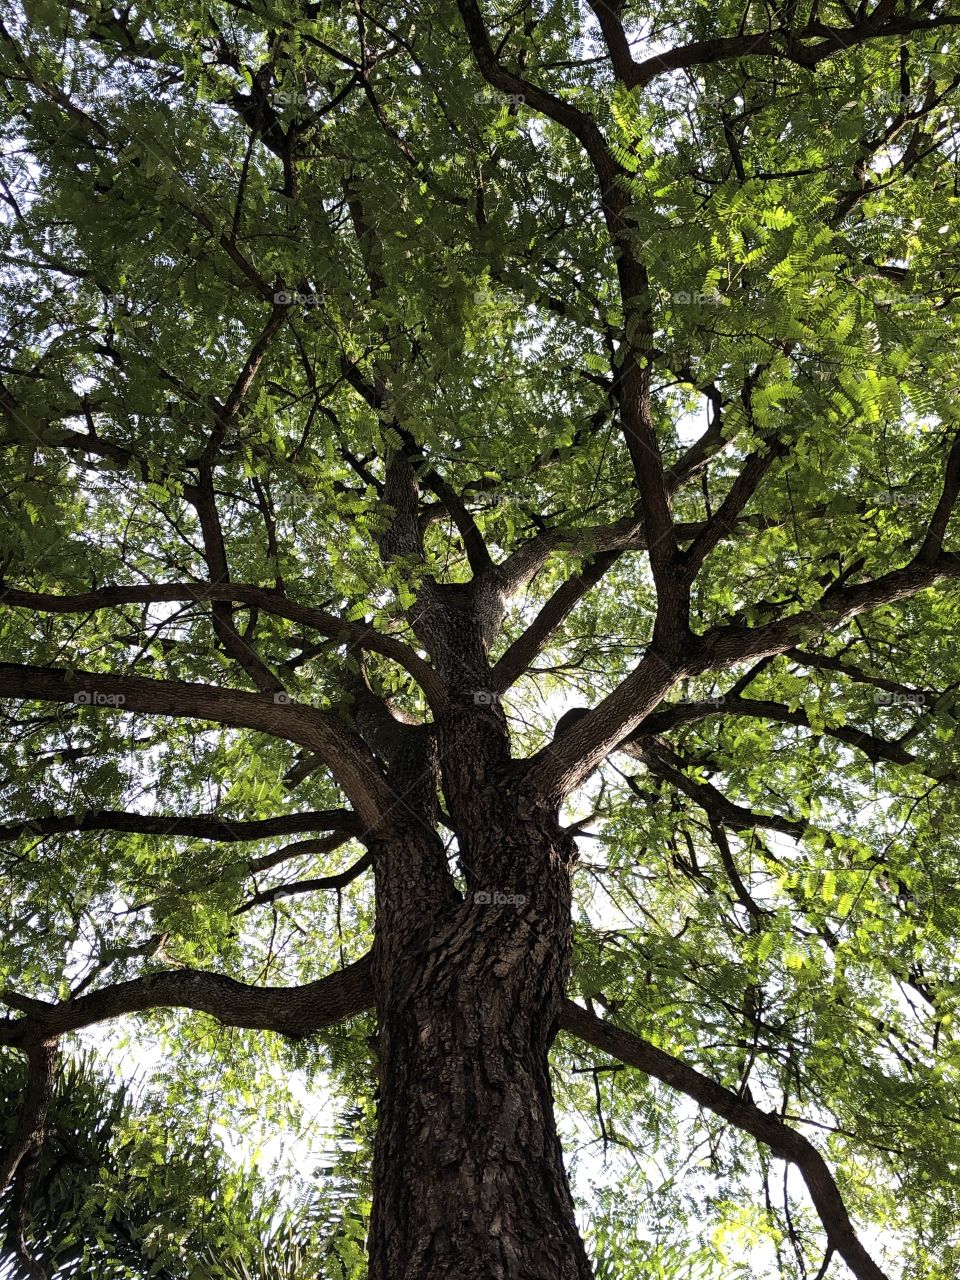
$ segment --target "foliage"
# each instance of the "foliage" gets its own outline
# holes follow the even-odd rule
[[[359,672],[400,716],[426,718],[425,692],[394,656],[270,608],[280,597],[417,648],[410,612],[424,579],[470,580],[462,518],[430,476],[451,486],[498,563],[544,530],[554,539],[535,576],[511,599],[492,657],[503,655],[560,585],[587,571],[635,500],[615,388],[639,313],[623,300],[590,160],[568,129],[482,80],[453,5],[308,5],[295,0],[134,5],[24,0],[0,31],[3,159],[0,561],[4,589],[47,597],[225,578],[266,594],[230,607],[233,647],[208,597],[133,600],[64,612],[0,601],[4,662],[247,689],[257,685],[236,649],[257,653],[293,699],[351,722]],[[948,1280],[960,1265],[958,719],[960,605],[949,582],[807,630],[779,653],[686,677],[652,712],[654,728],[567,798],[565,821],[579,824],[572,993],[804,1131],[828,1157],[851,1211],[906,1279]],[[632,249],[645,265],[653,314],[651,407],[665,468],[689,472],[671,496],[687,544],[721,506],[752,454],[773,455],[761,482],[694,582],[689,615],[698,634],[732,622],[748,631],[813,610],[826,591],[910,565],[930,526],[960,422],[956,36],[952,27],[859,44],[810,68],[784,58],[741,57],[680,70],[639,88],[613,82],[593,18],[568,4],[486,7],[509,65],[596,119],[620,167]],[[197,966],[260,985],[309,983],[368,950],[376,913],[369,879],[250,905],[255,893],[348,869],[364,852],[355,831],[336,846],[279,852],[316,831],[244,840],[165,832],[43,829],[64,814],[216,815],[230,824],[339,809],[343,792],[307,748],[267,729],[28,699],[4,709],[1,969],[7,986],[50,1001],[167,967]],[[24,1222],[31,1250],[56,1276],[361,1277],[376,1069],[364,1018],[295,1046],[177,1014],[153,1013],[128,1030],[159,1062],[136,1097],[69,1053]],[[592,1075],[596,1054],[565,1038],[553,1050],[558,1107],[582,1153],[571,1160],[599,1277],[816,1276],[823,1244],[802,1192],[745,1137],[630,1070]],[[503,696],[517,758],[546,746],[561,710],[609,695],[650,644],[658,597],[646,553],[623,548]],[[307,1126],[301,1090],[324,1087],[350,1123],[333,1166],[277,1180],[222,1151],[204,1125]],[[379,554],[393,516],[385,463],[412,436],[421,450],[423,562]],[[630,30],[665,47],[739,31],[742,5],[626,5]],[[10,1057],[0,1079],[9,1131],[23,1074]],[[202,460],[221,424],[214,475],[205,491]],[[847,5],[823,3],[820,22],[846,22]],[[631,1226],[654,1204],[657,1231]],[[690,465],[700,439],[709,465]]]
[[[170,1106],[154,1087],[140,1094],[104,1077],[94,1055],[86,1053],[67,1063],[60,1073],[48,1124],[49,1135],[26,1191],[20,1222],[34,1261],[59,1277],[96,1275],[108,1280],[137,1280],[146,1276],[169,1280],[272,1280],[308,1274],[336,1261],[340,1275],[356,1274],[357,1258],[362,1259],[362,1212],[335,1155],[323,1188],[303,1188],[295,1201],[257,1167],[245,1167],[227,1156],[210,1128],[198,1128],[204,1117]],[[3,1064],[3,1115],[14,1117],[23,1076],[8,1057]],[[0,1202],[0,1220],[9,1225],[12,1203],[25,1191],[16,1178]],[[17,1275],[16,1264],[8,1259],[2,1275]]]

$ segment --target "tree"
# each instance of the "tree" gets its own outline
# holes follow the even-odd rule
[[[5,792],[5,1088],[17,1097],[0,1166],[8,1254],[26,1274],[84,1264],[118,1275],[359,1275],[363,1223],[371,1280],[693,1274],[949,1278],[958,1264],[957,944],[960,915],[956,726],[959,553],[949,548],[960,477],[956,16],[945,0],[676,5],[311,4],[288,0],[136,5],[25,0],[0,29],[5,104],[2,610]],[[192,1144],[200,1077],[218,1079],[226,1121],[245,1090],[271,1115],[286,1072],[322,1064],[339,1085],[362,1158],[375,1099],[369,1224],[359,1157],[346,1180],[345,1217],[316,1209],[286,1221],[287,1272],[250,1252],[283,1204],[226,1159],[183,1165],[157,1135],[166,1106]],[[57,1071],[77,1071],[75,1032],[99,1026],[101,1054],[123,1026],[168,1047],[168,1087],[120,1105],[97,1066],[66,1090]],[[561,1145],[574,1127],[632,1155],[617,1198],[601,1187],[581,1201],[583,1244]],[[757,1252],[723,1257],[722,1232],[737,1228]],[[667,1230],[635,1231],[645,1203]],[[176,1172],[129,1182],[154,1160]],[[97,1097],[114,1120],[94,1133]]]

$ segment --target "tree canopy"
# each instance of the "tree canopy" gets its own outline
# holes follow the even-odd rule
[[[518,885],[476,873],[454,781],[504,725],[511,759],[493,778],[520,779],[575,840],[570,976],[551,1055],[552,1089],[588,1252],[597,1277],[955,1277],[960,1266],[960,977],[959,549],[952,520],[960,488],[958,17],[947,0],[504,4],[211,0],[204,4],[21,0],[0,24],[3,132],[0,599],[2,1000],[3,1219],[10,1276],[365,1277],[377,1104],[391,1085],[379,1063],[371,945],[412,898],[424,929],[470,900],[508,912]],[[423,804],[443,858],[390,862],[377,843]],[[299,1135],[275,1169],[267,1134]],[[309,1098],[327,1098],[321,1142]],[[485,782],[493,821],[501,783]]]

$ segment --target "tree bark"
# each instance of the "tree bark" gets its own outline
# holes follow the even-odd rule
[[[370,1241],[370,1279],[380,1280],[588,1280],[592,1273],[578,1231],[555,1122],[547,1054],[559,1021],[568,971],[571,939],[570,888],[572,848],[550,814],[526,811],[518,795],[501,792],[497,806],[476,814],[470,828],[467,896],[441,915],[429,899],[410,904],[413,918],[388,924],[378,935],[374,965],[379,1031],[381,1086],[374,1164],[374,1202]],[[389,909],[377,918],[391,922]]]

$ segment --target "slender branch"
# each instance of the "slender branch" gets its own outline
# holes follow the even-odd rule
[[[257,874],[271,869],[285,862],[297,857],[324,855],[335,851],[353,837],[350,833],[336,833],[325,837],[294,842],[270,853],[248,861],[247,865],[251,874]],[[363,842],[364,837],[363,832],[358,832],[355,837]]]
[[[410,556],[422,560],[424,551],[422,532],[419,519],[419,485],[414,463],[423,455],[393,411],[383,366],[375,366],[373,386],[366,380],[356,365],[346,360],[343,373],[379,416],[383,425],[401,439],[399,449],[388,442],[386,453],[383,500],[393,516],[379,540],[381,558],[386,562],[398,556]],[[376,227],[367,221],[361,196],[354,177],[350,176],[344,182],[343,187],[371,298],[376,301],[387,285],[382,270],[382,251]],[[384,344],[390,348],[392,336],[388,326],[382,332]]]
[[[443,685],[430,665],[408,646],[392,637],[380,635],[369,625],[347,622],[323,610],[294,602],[278,591],[243,583],[187,583],[106,586],[89,592],[63,596],[19,590],[8,586],[0,586],[0,604],[53,613],[79,613],[128,604],[145,604],[184,601],[230,600],[256,607],[260,611],[298,623],[351,646],[376,652],[394,661],[412,675],[433,705],[443,703]]]
[[[480,72],[493,87],[506,94],[519,97],[532,107],[568,129],[582,144],[590,157],[595,163],[602,158],[605,163],[608,153],[602,133],[591,117],[568,102],[510,72],[500,64],[493,49],[479,5],[475,0],[458,0],[461,18]]]
[[[647,550],[642,518],[629,516],[612,524],[575,529],[551,528],[542,529],[510,553],[496,568],[497,583],[505,598],[513,597],[526,586],[545,564],[555,550],[564,549],[596,554],[606,551],[626,552]]]
[[[351,866],[338,873],[322,877],[309,878],[257,892],[248,900],[234,910],[233,915],[241,915],[260,905],[265,905],[280,899],[325,890],[341,890],[358,878],[373,865],[373,856],[371,852],[367,852]]]
[[[717,822],[736,831],[760,828],[772,830],[796,838],[802,836],[808,825],[805,821],[787,818],[774,814],[758,813],[730,801],[720,790],[708,783],[696,781],[683,772],[685,761],[661,743],[645,743],[642,747],[626,742],[623,747],[659,776],[692,799]]]
[[[502,655],[493,668],[491,687],[498,692],[506,690],[524,673],[576,605],[620,557],[621,551],[615,550],[600,553],[590,558],[578,573],[574,574],[563,583],[544,604],[530,624]]]
[[[737,900],[746,910],[754,922],[760,921],[770,910],[760,907],[749,892],[738,870],[725,829],[721,823],[712,818],[710,822],[711,835],[720,857],[721,864]]]
[[[723,436],[724,417],[722,412],[723,404],[720,393],[715,387],[710,387],[704,390],[712,405],[713,415],[707,428],[685,451],[665,473],[666,482],[671,493],[676,491],[689,481],[702,474],[716,455],[732,447],[733,440]]]
[[[934,563],[943,551],[943,542],[947,527],[960,496],[960,431],[955,437],[946,463],[942,491],[929,525],[925,538],[916,558],[919,563]]]
[[[214,632],[224,651],[232,657],[261,692],[275,693],[284,691],[283,683],[237,630],[232,602],[227,600],[212,600],[212,618]],[[201,467],[200,485],[193,502],[198,518],[203,539],[204,555],[210,574],[211,583],[228,584],[230,577],[221,523],[215,500],[212,473],[209,468]]]
[[[835,672],[857,683],[863,683],[890,693],[903,695],[911,699],[918,698],[928,702],[936,700],[941,694],[933,690],[923,690],[867,672],[832,655],[812,652],[796,647],[785,651],[786,655],[798,664],[807,667]]]
[[[625,175],[591,116],[503,67],[494,52],[477,0],[459,0],[459,10],[479,69],[486,80],[501,91],[521,95],[528,104],[563,126],[581,143],[595,169],[606,227],[616,251],[616,267],[621,297],[628,320],[615,374],[613,393],[619,407],[623,437],[632,464],[659,606],[655,623],[655,638],[662,648],[677,649],[687,634],[689,595],[686,585],[675,572],[678,558],[677,537],[651,405],[651,386],[653,318],[651,296],[646,269],[634,254],[634,228],[628,216],[630,198],[621,181]]]
[[[494,669],[496,679],[491,687],[502,691],[514,683],[525,672],[584,594],[599,579],[592,576],[606,562],[602,559],[610,552],[609,568],[623,553],[647,550],[647,543],[642,522],[631,516],[609,525],[576,530],[544,530],[524,543],[497,567],[497,580],[505,596],[515,595],[543,565],[553,550],[585,548],[592,553],[580,573],[571,575],[545,603],[527,628],[502,655]],[[753,513],[735,518],[729,530],[719,530],[721,537],[732,536],[742,529],[766,529],[781,526],[787,517]],[[677,522],[674,528],[679,542],[698,538],[707,528],[707,521]],[[817,506],[804,513],[810,519],[826,515],[826,507]]]
[[[638,1069],[672,1087],[755,1138],[769,1148],[774,1155],[797,1166],[822,1222],[830,1246],[842,1257],[857,1280],[889,1280],[872,1259],[858,1237],[834,1177],[820,1153],[809,1140],[782,1122],[776,1115],[760,1109],[681,1060],[656,1047],[635,1034],[608,1023],[569,1000],[563,1004],[560,1027],[608,1055]]]
[[[744,508],[774,461],[788,451],[784,442],[770,440],[747,458],[719,508],[680,558],[683,576],[691,582],[705,560],[718,543],[731,535]]]
[[[717,701],[687,702],[674,704],[650,715],[633,738],[641,743],[646,736],[663,733],[674,727],[714,716],[729,717],[740,716],[774,721],[808,729],[817,734],[822,734],[858,749],[875,762],[885,761],[906,766],[923,763],[899,743],[886,740],[863,730],[843,725],[824,725],[814,729],[807,713],[799,708],[793,709],[770,700],[754,699],[725,695]]]
[[[286,318],[286,304],[274,303],[269,317],[263,329],[251,348],[240,372],[233,384],[225,402],[217,410],[214,426],[208,437],[200,461],[200,468],[208,468],[213,466],[230,425],[236,418],[244,404],[265,358],[273,339]]]
[[[494,566],[486,543],[471,513],[455,490],[438,472],[431,470],[424,477],[425,483],[431,488],[451,517],[460,534],[471,570],[476,575],[487,573],[493,570]]]

